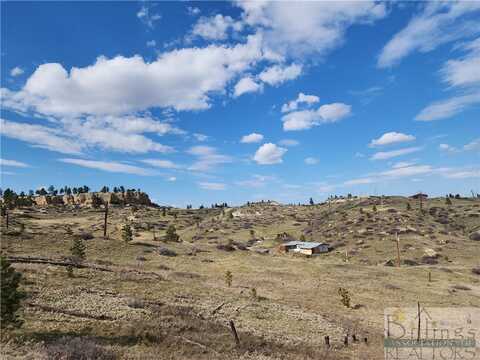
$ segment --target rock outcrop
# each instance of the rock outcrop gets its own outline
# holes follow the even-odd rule
[[[100,192],[93,192],[70,195],[43,195],[34,197],[34,202],[37,206],[44,207],[51,205],[74,205],[90,207],[95,206],[95,204],[104,203],[108,202],[109,204],[126,205],[145,205],[149,206],[153,205],[146,193],[135,191],[129,191],[122,193],[118,193],[108,192],[104,193]]]

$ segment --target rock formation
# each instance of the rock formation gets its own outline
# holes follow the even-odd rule
[[[93,192],[70,195],[58,195],[54,196],[46,195],[42,195],[34,197],[34,203],[38,206],[43,207],[51,205],[74,205],[92,207],[96,198],[99,198],[103,203],[108,202],[109,204],[126,205],[128,204],[133,205],[145,205],[149,206],[153,205],[146,193],[135,191],[128,191],[123,193],[117,192],[119,193],[108,192],[104,193],[100,192]]]

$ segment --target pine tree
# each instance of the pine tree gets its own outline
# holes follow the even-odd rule
[[[176,229],[174,225],[169,225],[169,227],[167,229],[165,239],[167,241],[178,242],[179,240],[179,236],[176,232]]]
[[[314,201],[313,198],[310,198],[309,202],[311,206],[312,205],[313,206],[314,205]]]
[[[129,243],[133,238],[133,234],[131,228],[129,224],[125,224],[122,229],[122,238],[125,242]]]
[[[406,210],[409,211],[411,210],[411,206],[409,202],[407,202]]]
[[[23,292],[19,290],[19,287],[22,275],[13,268],[6,258],[2,256],[0,257],[1,277],[1,290],[0,294],[1,300],[1,313],[0,322],[1,328],[5,328],[8,326],[20,326],[22,322],[17,312],[21,309],[21,300],[26,296]]]
[[[80,262],[84,260],[85,260],[86,256],[85,252],[86,248],[85,244],[81,238],[74,238],[70,250],[72,257],[74,262]]]
[[[448,197],[446,197],[446,202],[445,200],[446,205],[452,205],[452,202],[450,198]]]

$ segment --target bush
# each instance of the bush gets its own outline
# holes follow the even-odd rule
[[[351,299],[348,290],[345,289],[340,287],[338,290],[338,292],[341,297],[341,302],[345,307],[350,308],[351,303]]]
[[[74,238],[76,239],[73,239],[72,247],[70,249],[72,257],[74,262],[80,262],[84,260],[85,260],[86,256],[85,252],[86,248],[85,244],[83,243],[82,239],[78,238]]]
[[[133,236],[132,230],[129,224],[125,224],[122,229],[122,239],[127,243],[133,240]]]
[[[225,276],[225,281],[228,287],[231,287],[233,279],[233,273],[232,275],[231,271],[226,271]]]
[[[21,273],[17,272],[11,265],[7,259],[2,256],[0,257],[1,275],[1,291],[0,295],[1,299],[1,311],[0,324],[2,329],[8,326],[12,326],[16,327],[21,325],[22,323],[17,312],[21,309],[21,300],[26,296],[23,292],[19,290],[19,285],[22,277]]]
[[[169,225],[166,232],[165,239],[166,241],[177,242],[179,241],[179,235],[176,233],[176,229],[174,225]]]

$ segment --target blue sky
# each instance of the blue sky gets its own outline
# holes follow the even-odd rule
[[[265,198],[285,202],[305,202],[310,196],[319,201],[333,194],[410,194],[421,190],[433,194],[480,192],[480,2],[295,2],[131,2],[1,2],[1,146],[2,188],[35,189],[42,186],[87,185],[95,189],[105,185],[144,189],[157,203],[184,206],[226,201],[234,205]]]

